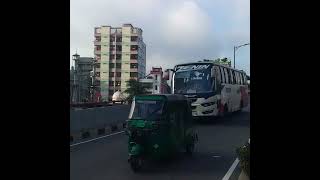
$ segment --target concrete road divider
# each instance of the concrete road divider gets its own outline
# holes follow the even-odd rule
[[[79,132],[74,132],[70,134],[70,143],[74,143],[79,142],[83,140],[86,140],[91,138],[95,138],[101,136],[110,134],[116,132],[121,131],[125,129],[125,122],[119,122],[117,123],[108,125],[104,127],[97,128],[83,129]]]

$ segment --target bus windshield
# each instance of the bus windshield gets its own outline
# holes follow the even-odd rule
[[[182,94],[201,93],[212,92],[214,86],[214,82],[211,73],[212,66],[210,65],[204,66],[206,65],[189,65],[189,69],[184,67],[177,70],[174,77],[174,93],[178,94]]]
[[[164,103],[163,101],[144,100],[136,100],[138,101],[134,101],[132,105],[132,109],[129,115],[129,119],[142,119],[154,121],[155,120],[159,120],[162,114]]]

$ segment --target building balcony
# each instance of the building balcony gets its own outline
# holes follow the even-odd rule
[[[99,33],[95,32],[95,37],[101,37],[101,33]]]
[[[113,50],[109,52],[112,54],[122,54],[122,50],[116,50],[118,51]]]
[[[95,68],[95,72],[100,72],[100,68]]]
[[[138,54],[138,50],[131,50],[130,53],[133,54]]]
[[[96,41],[95,39],[94,44],[96,46],[98,45],[101,46],[101,41]]]
[[[130,63],[138,63],[138,60],[134,59],[132,59],[131,58]]]
[[[138,45],[138,41],[131,41],[130,44],[133,45]]]
[[[138,68],[130,68],[130,72],[138,72]]]
[[[102,80],[101,79],[99,76],[95,76],[94,79],[98,81]]]
[[[110,77],[109,80],[112,81],[121,81],[121,77]]]
[[[113,41],[109,43],[112,45],[122,45],[122,42],[117,42]]]
[[[101,54],[101,49],[94,49],[94,54]]]

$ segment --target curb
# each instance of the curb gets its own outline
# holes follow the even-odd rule
[[[238,180],[250,180],[250,179],[246,173],[242,170],[238,178]]]
[[[83,129],[79,132],[71,133],[69,138],[70,142],[70,143],[77,142],[81,140],[86,140],[91,138],[95,138],[103,135],[107,135],[125,129],[126,123],[127,122],[119,122],[121,123],[107,125],[107,126],[99,128],[85,129]]]

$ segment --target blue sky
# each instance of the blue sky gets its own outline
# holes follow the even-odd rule
[[[71,0],[70,5],[70,23],[70,62],[72,64],[71,55],[75,53],[76,49],[81,56],[85,56],[94,57],[93,50],[93,38],[94,27],[102,25],[120,26],[126,22],[143,29],[143,37],[147,47],[147,74],[152,66],[161,66],[165,69],[170,68],[179,63],[190,62],[206,59],[211,59],[227,57],[233,60],[233,46],[244,44],[250,42],[250,11],[249,0]],[[246,46],[239,49],[236,53],[236,67],[244,70],[250,75],[250,46]]]

